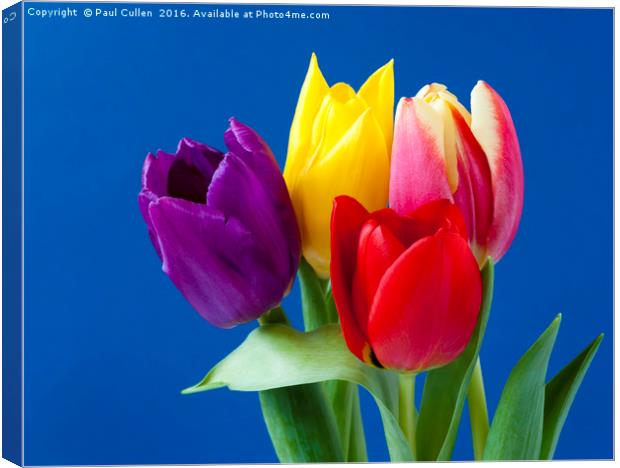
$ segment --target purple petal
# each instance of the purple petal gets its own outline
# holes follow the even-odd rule
[[[230,150],[226,155],[206,145],[187,139],[181,140],[175,155],[159,151],[156,157],[149,153],[144,164],[142,190],[138,198],[140,209],[148,227],[150,237],[163,263],[163,269],[186,298],[202,316],[216,326],[229,327],[255,319],[279,303],[291,284],[298,265],[300,250],[299,232],[287,189],[273,154],[265,142],[249,127],[231,119],[230,128],[225,134],[225,140]]]
[[[300,247],[299,233],[294,212],[286,186],[277,164],[270,149],[254,131],[231,118],[231,128],[225,133],[225,141],[231,151],[227,154],[214,175],[207,197],[207,205],[240,221],[243,226],[256,237],[258,242],[263,246],[265,264],[277,273],[278,277],[292,279],[298,266]]]
[[[157,153],[157,158],[151,153],[148,154],[143,165],[142,174],[142,190],[151,192],[158,197],[167,195],[167,181],[170,168],[175,160],[175,156],[164,152],[160,150]]]
[[[289,285],[277,279],[260,260],[261,255],[256,254],[264,249],[247,230],[236,219],[226,217],[211,207],[182,200],[165,197],[149,205],[149,213],[160,244],[163,262],[162,268],[186,298],[203,317],[214,325],[226,328],[255,319],[280,302],[282,296]]]
[[[171,154],[158,150],[156,158],[152,153],[148,154],[143,166],[142,179],[142,189],[152,192],[158,197],[167,196],[205,202],[206,191],[214,173],[223,158],[223,153],[206,145],[184,137],[179,143],[176,154]]]
[[[178,145],[177,153],[177,157],[182,159],[190,166],[198,170],[202,175],[208,187],[214,173],[224,156],[222,152],[207,145],[187,138],[183,138]]]
[[[151,192],[147,190],[143,190],[138,196],[138,202],[141,213],[147,225],[149,237],[157,253],[160,258],[162,257],[158,239],[155,230],[154,230],[149,212],[149,206],[152,202],[157,201],[158,197]]]
[[[173,162],[168,175],[168,187],[167,185],[168,196],[175,198],[186,200],[196,203],[202,204],[206,204],[206,195],[210,180],[205,178],[199,169],[187,163],[182,158],[178,158]]]
[[[165,196],[184,199],[198,203],[206,204],[206,195],[208,186],[217,167],[223,158],[223,153],[217,150],[188,138],[184,138],[179,143],[176,154],[170,154],[159,150],[156,156],[149,152],[144,162],[142,172],[142,189],[138,197],[139,207],[148,228],[149,236],[160,258],[162,257],[157,234],[153,227],[148,208],[150,204]]]
[[[171,166],[174,161],[174,156],[166,153],[160,152],[159,157],[155,157],[152,153],[148,153],[143,164],[142,175],[142,189],[138,196],[138,202],[141,214],[147,225],[149,237],[159,257],[161,258],[161,253],[156,233],[153,228],[148,208],[151,202],[155,201],[161,196],[167,195],[167,176]]]
[[[224,137],[225,143],[230,151],[240,156],[244,156],[256,152],[263,152],[268,153],[275,162],[275,159],[271,150],[264,140],[252,129],[239,121],[232,116],[229,120],[230,127],[225,132]]]

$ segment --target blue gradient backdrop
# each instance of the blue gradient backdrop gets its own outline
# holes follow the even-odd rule
[[[567,421],[557,452],[559,458],[612,458],[612,10],[555,9],[280,7],[267,10],[329,11],[328,22],[98,18],[49,19],[26,16],[25,111],[25,264],[26,286],[25,349],[25,462],[30,465],[62,464],[276,462],[261,416],[256,394],[221,391],[182,397],[179,390],[199,380],[210,366],[236,347],[255,324],[222,331],[201,320],[162,272],[136,205],[142,161],[148,150],[173,150],[184,135],[222,147],[227,118],[233,115],[257,129],[271,145],[280,163],[284,165],[289,124],[311,52],[316,52],[327,79],[359,86],[372,71],[394,57],[397,96],[412,95],[426,82],[443,81],[468,105],[470,90],[479,78],[490,82],[508,102],[520,137],[525,169],[525,205],[520,230],[508,254],[497,267],[495,300],[482,353],[490,410],[494,410],[511,367],[559,311],[565,315],[549,371],[555,373],[600,332],[607,334]],[[362,397],[370,460],[388,460],[378,413],[366,392]],[[455,459],[472,458],[467,417],[463,418]],[[297,286],[284,303],[297,324],[301,322]],[[64,4],[30,4],[25,7],[58,8]]]

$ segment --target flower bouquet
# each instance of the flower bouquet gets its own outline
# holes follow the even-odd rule
[[[603,337],[599,336],[556,375],[548,379],[547,367],[562,317],[557,316],[512,369],[490,423],[479,356],[492,303],[494,265],[505,255],[517,232],[523,207],[524,179],[519,143],[509,109],[498,93],[485,82],[478,82],[471,93],[471,113],[442,84],[425,85],[414,97],[401,98],[394,117],[394,80],[392,60],[372,74],[357,92],[344,82],[328,86],[313,54],[291,125],[286,165],[282,175],[269,145],[252,129],[232,117],[224,136],[227,153],[185,137],[175,153],[149,154],[144,163],[139,205],[162,268],[199,314],[215,326],[226,328],[254,320],[259,324],[235,350],[213,367],[199,383],[183,391],[188,395],[226,386],[232,390],[258,392],[263,415],[280,462],[319,462],[368,461],[358,393],[361,386],[372,395],[380,412],[391,461],[450,460],[464,406],[467,399],[475,460],[526,460],[551,459],[571,404]],[[305,331],[293,328],[280,304],[290,289],[298,274]],[[415,404],[416,376],[426,373],[419,407]]]

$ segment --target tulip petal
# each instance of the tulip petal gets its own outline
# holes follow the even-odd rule
[[[502,257],[509,247],[516,233],[519,224],[523,206],[524,182],[521,155],[516,131],[508,108],[503,100],[496,91],[483,81],[479,81],[471,93],[472,121],[472,131],[476,138],[487,155],[491,172],[494,201],[494,214],[488,237],[488,247],[489,253],[496,262]]]
[[[458,186],[457,149],[455,124],[452,116],[453,110],[457,111],[469,125],[471,121],[471,116],[467,110],[458,100],[456,96],[449,91],[445,85],[437,83],[432,83],[420,89],[420,91],[415,95],[430,104],[441,117],[444,123],[444,137],[446,170],[452,193],[455,192]]]
[[[188,138],[183,138],[179,143],[177,150],[177,156],[175,163],[180,159],[184,161],[189,167],[195,168],[206,182],[208,186],[216,169],[223,158],[224,154],[218,150],[207,145]],[[171,173],[168,176],[168,195],[173,196],[170,192],[173,183],[170,179]]]
[[[143,165],[142,174],[142,190],[151,192],[155,198],[167,195],[168,175],[170,168],[175,160],[175,156],[161,151],[157,151],[157,157],[151,153],[148,154]]]
[[[484,261],[487,255],[485,251],[489,229],[493,219],[493,195],[491,174],[487,158],[482,148],[474,136],[468,124],[456,109],[452,109],[452,115],[456,131],[456,145],[459,175],[459,185],[457,190],[454,194],[454,199],[464,216],[472,247],[480,263]]]
[[[184,137],[178,144],[176,155],[159,150],[156,158],[152,153],[148,154],[143,166],[142,179],[142,189],[153,193],[156,197],[171,196],[204,203],[204,198],[206,194],[206,190],[216,169],[223,158],[223,153],[209,146]],[[202,199],[202,201],[192,200],[193,199]]]
[[[228,218],[209,206],[194,203],[184,200],[164,197],[149,205],[149,211],[158,240],[163,262],[162,268],[190,303],[206,320],[219,327],[227,328],[256,318],[277,304],[282,296],[285,285],[272,280],[270,271],[266,266],[256,262],[256,252],[260,250],[252,237],[242,224],[234,218]]]
[[[415,226],[416,240],[429,236],[442,229],[458,234],[467,240],[467,231],[465,221],[461,212],[456,205],[447,200],[439,200],[425,204],[420,207],[407,217]],[[409,241],[405,245],[411,245],[414,241]]]
[[[428,202],[441,199],[452,200],[452,194],[447,178],[443,137],[444,133],[444,125],[440,116],[435,112],[431,106],[418,97],[401,99],[397,109],[391,162],[390,185],[390,206],[399,214],[406,215]]]
[[[229,128],[225,131],[224,136],[225,144],[231,152],[240,156],[249,157],[255,153],[263,153],[275,162],[275,158],[270,148],[260,135],[251,128],[239,121],[232,116],[229,120]]]
[[[314,119],[320,108],[324,98],[328,91],[329,87],[319,68],[316,56],[313,52],[306,76],[300,92],[294,116],[290,130],[287,158],[284,173],[284,177],[289,188],[294,187],[296,178],[306,163],[306,154],[311,136]]]
[[[207,187],[215,170],[223,157],[222,152],[205,145],[186,138],[180,141],[175,155],[159,150],[156,158],[152,153],[148,154],[143,165],[142,176],[142,189],[138,197],[140,211],[147,225],[149,236],[158,254],[161,259],[161,252],[148,210],[149,204],[164,196],[176,196],[201,203],[205,202]],[[189,175],[188,181],[181,178],[184,174]]]
[[[147,191],[143,191],[139,193],[138,198],[139,209],[146,224],[149,237],[158,255],[161,260],[162,257],[156,232],[154,230],[149,212],[149,206],[152,202],[156,202],[158,198],[151,192]]]
[[[444,154],[446,169],[446,173],[452,194],[457,190],[459,182],[459,178],[457,156],[456,130],[455,123],[452,117],[452,109],[448,103],[442,99],[436,99],[430,103],[431,107],[439,114],[444,124]]]
[[[363,225],[370,213],[356,200],[348,196],[339,196],[334,200],[331,221],[331,239],[332,247],[331,272],[331,283],[333,296],[338,312],[345,339],[350,350],[362,361],[370,362],[370,354],[365,332],[358,321],[353,302],[353,294],[360,291],[354,291],[353,281],[357,260],[358,238]]]
[[[365,335],[367,336],[367,326],[370,309],[377,289],[384,274],[399,256],[406,250],[405,246],[389,228],[387,224],[381,223],[371,217],[362,227],[359,234],[356,267],[353,284],[353,310],[357,318],[357,322]]]
[[[367,108],[366,103],[362,100],[347,83],[338,83],[330,88],[316,116],[312,129],[311,148],[315,148],[314,152],[310,154],[305,167],[307,171],[311,166],[320,162],[338,143]]]
[[[356,199],[367,209],[372,211],[386,207],[387,201],[389,170],[389,160],[381,130],[370,109],[367,109],[348,131],[319,163],[314,165],[299,181],[306,186],[317,190],[301,190],[293,195],[298,217],[305,219],[301,226],[303,255],[320,277],[328,278],[330,253],[329,236],[324,235],[329,231],[330,221],[329,214],[335,198],[341,195],[348,195]]]
[[[227,153],[215,173],[207,195],[208,206],[236,219],[261,243],[260,260],[267,266],[273,269],[274,274],[280,278],[292,277],[296,270],[299,258],[300,246],[299,234],[295,217],[286,186],[281,176],[276,162],[270,149],[254,131],[231,118],[231,129],[225,133],[225,139],[232,152]]]
[[[409,246],[424,237],[432,235],[440,229],[444,229],[458,234],[467,239],[467,231],[464,219],[458,207],[448,200],[439,200],[423,205],[407,216],[400,216],[393,209],[387,208],[370,213],[369,219],[388,228],[401,244]]]
[[[148,208],[151,202],[155,202],[159,197],[167,195],[167,175],[174,160],[174,156],[166,153],[160,152],[160,157],[155,157],[152,153],[148,153],[143,165],[142,174],[142,189],[138,196],[138,202],[140,211],[147,226],[149,237],[159,257],[161,258],[161,253],[157,239],[157,236],[153,228]]]
[[[459,112],[469,125],[471,122],[471,115],[464,106],[460,103],[455,95],[449,91],[446,85],[438,83],[432,83],[426,85],[417,92],[416,97],[421,98],[430,103],[437,102],[443,102],[448,103]]]
[[[374,72],[359,89],[358,95],[362,97],[372,109],[379,122],[385,138],[388,154],[391,154],[392,136],[393,132],[394,92],[394,73],[393,68],[394,60],[392,59],[386,64]]]
[[[410,247],[388,270],[381,281],[370,312],[368,331],[369,340],[375,356],[384,367],[406,371],[419,371],[444,365],[457,357],[464,349],[475,327],[480,308],[482,285],[477,263],[465,239],[457,234],[441,230],[437,234],[422,239]]]

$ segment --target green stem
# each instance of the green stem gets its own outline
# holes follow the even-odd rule
[[[417,416],[417,412],[415,406],[415,381],[416,375],[406,374],[399,374],[399,422],[402,430],[409,444],[414,456],[416,452],[416,441],[415,431]]]
[[[326,281],[317,276],[310,264],[302,257],[300,262],[298,274],[300,283],[302,306],[302,310],[304,322],[304,327],[306,331],[311,331],[329,322],[327,315],[327,310],[325,300],[325,293]]]
[[[367,462],[367,452],[359,399],[359,391],[357,386],[348,382],[339,380],[323,382],[326,394],[334,413],[344,456],[346,461]],[[312,331],[319,327],[331,323],[338,323],[338,316],[333,299],[329,281],[318,277],[310,264],[302,256],[298,273],[300,284],[305,331]]]
[[[306,384],[279,388],[258,392],[264,420],[275,450],[280,462],[285,463],[340,462],[345,460],[339,437],[336,420],[323,386],[319,384]],[[283,309],[279,305],[259,318],[259,324],[264,327],[273,324],[288,324],[288,320]]]
[[[330,280],[326,285],[325,290],[326,316],[330,324],[331,323],[339,323],[339,318],[333,297],[331,282]]]
[[[467,395],[472,435],[474,454],[475,460],[481,460],[483,455],[484,450],[489,429],[489,421],[480,359],[478,358],[472,375]]]

